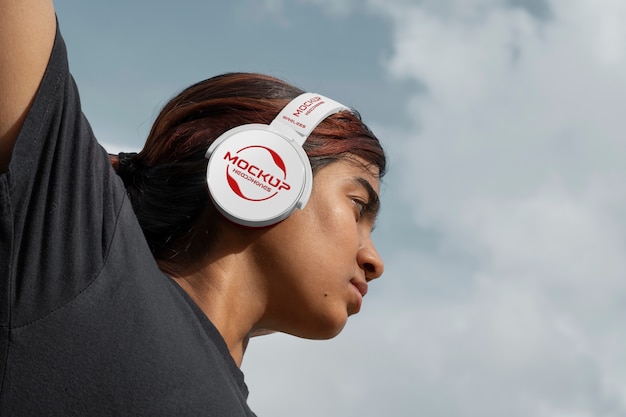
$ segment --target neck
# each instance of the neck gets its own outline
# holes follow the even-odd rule
[[[172,278],[187,292],[218,330],[224,339],[231,355],[236,363],[240,368],[250,336],[264,313],[265,305],[263,290],[254,279],[254,274],[246,268],[247,262],[241,258],[241,254],[231,254],[210,262],[206,262],[200,267],[189,273],[168,273]]]

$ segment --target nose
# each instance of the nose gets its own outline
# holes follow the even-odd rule
[[[359,250],[357,256],[357,261],[359,265],[365,272],[365,277],[368,282],[381,276],[384,270],[384,263],[381,257],[372,242],[369,239],[366,245],[365,243]]]

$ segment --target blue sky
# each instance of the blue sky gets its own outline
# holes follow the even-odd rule
[[[158,108],[177,91],[198,80],[227,71],[255,71],[269,73],[357,108],[386,146],[392,164],[382,192],[383,211],[374,237],[386,262],[386,275],[372,285],[361,313],[351,319],[343,333],[329,342],[305,341],[277,334],[251,341],[243,366],[251,393],[249,401],[259,416],[323,416],[544,417],[626,416],[626,336],[621,319],[626,311],[626,213],[624,116],[626,94],[626,3],[612,0],[238,0],[226,2],[150,1],[91,3],[58,0],[56,7],[70,53],[70,63],[82,93],[84,109],[101,141],[111,150],[139,150]]]
[[[402,122],[406,115],[393,109],[389,102],[403,95],[404,85],[385,76],[381,63],[391,54],[389,25],[384,19],[362,12],[344,16],[333,16],[319,7],[303,3],[287,6],[275,13],[269,12],[261,1],[218,2],[185,1],[179,4],[168,2],[117,2],[89,4],[72,1],[59,2],[57,8],[66,38],[78,40],[68,43],[77,80],[87,88],[97,88],[100,81],[107,80],[107,86],[102,85],[113,104],[131,100],[137,104],[132,116],[121,110],[119,116],[134,130],[138,118],[150,118],[155,105],[178,90],[198,80],[228,71],[248,71],[270,73],[312,90],[320,90],[341,100],[361,104],[360,109],[365,117]],[[97,106],[99,102],[91,103],[91,94],[86,90],[86,107]],[[145,93],[129,98],[128,89]],[[100,108],[94,108],[94,114],[100,114]],[[143,99],[151,104],[143,106]]]

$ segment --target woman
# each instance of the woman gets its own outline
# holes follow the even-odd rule
[[[370,238],[378,207],[379,181],[385,170],[385,157],[378,141],[354,113],[324,96],[310,95],[275,78],[256,74],[225,74],[191,86],[167,104],[155,122],[142,152],[110,159],[98,144],[82,113],[51,3],[33,0],[1,0],[0,5],[0,88],[5,93],[0,100],[0,253],[0,292],[3,298],[0,309],[0,415],[197,415],[226,416],[253,415],[246,403],[248,392],[239,368],[250,336],[279,331],[306,338],[325,339],[340,333],[349,315],[358,313],[369,282],[382,274],[383,264]],[[264,141],[265,136],[293,150],[295,161]],[[264,211],[285,196],[289,203],[268,216]]]

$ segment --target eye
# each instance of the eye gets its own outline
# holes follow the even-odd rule
[[[357,220],[360,220],[363,215],[364,215],[367,208],[367,202],[357,198],[352,198],[353,203],[357,209],[358,217],[357,215]]]

